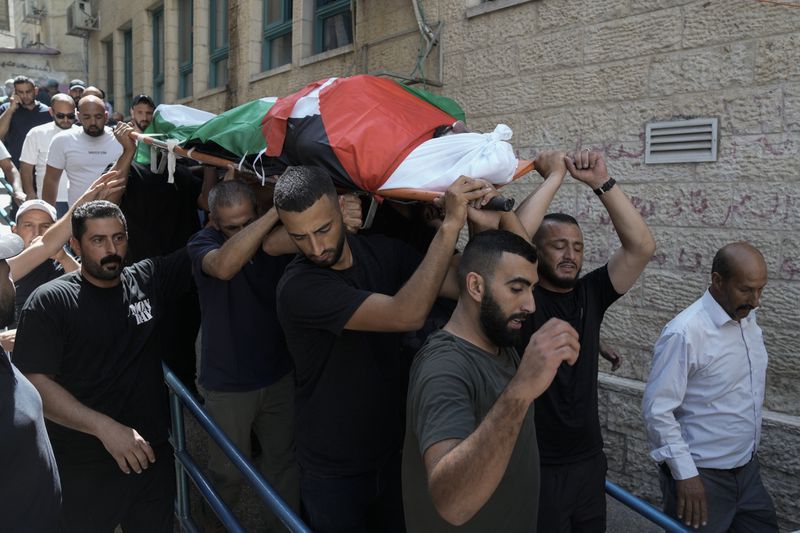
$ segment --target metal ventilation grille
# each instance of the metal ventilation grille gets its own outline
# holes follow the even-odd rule
[[[646,125],[646,141],[645,164],[664,163],[708,162],[717,160],[718,135],[718,118],[700,118],[696,119],[651,123]]]

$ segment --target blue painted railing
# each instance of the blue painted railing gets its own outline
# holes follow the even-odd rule
[[[638,498],[611,481],[606,480],[605,485],[606,493],[613,497],[626,506],[665,530],[667,533],[687,533],[689,530],[679,522],[648,503]]]
[[[263,502],[284,524],[292,533],[311,533],[310,529],[301,521],[293,511],[268,484],[248,459],[244,457],[230,440],[211,418],[183,384],[166,365],[162,363],[165,381],[170,391],[170,404],[172,424],[172,443],[174,448],[177,484],[176,515],[181,527],[182,531],[199,532],[200,529],[191,517],[189,498],[189,478],[193,482],[202,496],[229,532],[246,532],[222,500],[200,468],[186,449],[186,442],[183,410],[184,406],[194,415],[198,422],[231,461],[241,472]]]

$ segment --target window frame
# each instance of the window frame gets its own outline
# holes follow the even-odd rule
[[[151,18],[153,29],[153,86],[152,97],[157,105],[163,101],[164,95],[165,69],[165,59],[164,55],[165,49],[165,33],[164,6],[162,5],[155,9],[151,13]]]
[[[229,59],[229,48],[228,15],[229,4],[228,0],[210,0],[209,7],[209,82],[208,89],[218,88],[227,85],[227,74],[225,84],[220,84],[217,78],[217,64],[221,62]],[[213,18],[217,10],[217,2],[225,2],[225,8],[223,11],[223,17],[222,26],[224,29],[225,42],[221,45],[216,42],[216,31],[217,27],[216,22]]]
[[[131,107],[133,96],[133,41],[132,28],[123,30],[122,42],[123,40],[123,59],[124,71],[123,75],[124,97],[124,105],[125,113],[129,113]]]
[[[189,76],[193,76],[194,14],[194,0],[178,0],[178,94],[178,98],[187,98],[193,96],[193,83],[187,83]],[[187,50],[183,50],[184,38],[183,36],[188,36]],[[187,52],[188,60],[182,61],[183,52]],[[188,21],[188,27],[185,26]],[[188,10],[188,14],[184,12]]]
[[[262,56],[261,67],[262,71],[267,71],[280,66],[291,63],[291,53],[289,62],[278,65],[272,65],[271,57],[272,47],[272,41],[284,36],[292,33],[293,13],[292,15],[293,0],[275,0],[281,3],[281,21],[269,22],[267,17],[269,0],[263,0],[262,17],[263,22],[262,43]]]
[[[313,46],[314,53],[317,54],[329,51],[323,49],[323,21],[326,19],[346,11],[352,12],[352,0],[337,0],[325,6],[321,7],[317,5],[318,0],[314,0],[314,23]],[[353,40],[353,28],[351,27],[351,41],[330,50],[334,50],[352,44]],[[353,22],[351,17],[351,26]]]

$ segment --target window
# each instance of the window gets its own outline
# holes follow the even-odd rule
[[[192,96],[193,90],[193,0],[178,0],[178,65],[179,75],[178,98],[184,98]]]
[[[105,51],[105,81],[107,89],[107,101],[113,108],[114,100],[114,55],[113,38],[110,38],[102,43]]]
[[[352,16],[350,0],[315,0],[314,21],[315,26],[314,37],[314,46],[315,54],[338,48],[352,43]]]
[[[9,3],[8,0],[0,0],[0,30],[6,31],[10,31]]]
[[[228,80],[227,74],[229,49],[228,42],[228,0],[210,0],[210,11],[209,68],[209,88],[221,87],[226,85]]]
[[[157,105],[163,102],[164,82],[164,13],[163,6],[152,12],[153,42],[153,92],[152,97]]]
[[[292,40],[292,14],[293,4],[292,0],[264,0],[264,12],[263,16],[264,24],[262,60],[262,70],[269,70],[291,62]]]
[[[130,110],[133,94],[133,68],[132,45],[132,31],[129,29],[123,32],[124,70],[124,113],[126,113]]]

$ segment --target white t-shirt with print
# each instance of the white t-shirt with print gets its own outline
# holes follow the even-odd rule
[[[36,185],[39,197],[41,197],[44,177],[46,169],[48,153],[51,141],[55,135],[61,132],[68,131],[58,127],[53,121],[33,128],[27,134],[21,151],[20,162],[31,164],[35,166],[35,177]],[[68,202],[67,179],[66,172],[63,172],[59,183],[57,195],[57,202]],[[72,129],[81,127],[73,125]]]
[[[47,161],[47,165],[64,170],[67,176],[68,186],[68,202],[70,206],[76,201],[103,172],[111,163],[115,162],[124,150],[114,136],[110,128],[104,127],[104,134],[98,137],[93,137],[85,133],[82,127],[76,127],[59,133],[53,137],[50,146]]]

